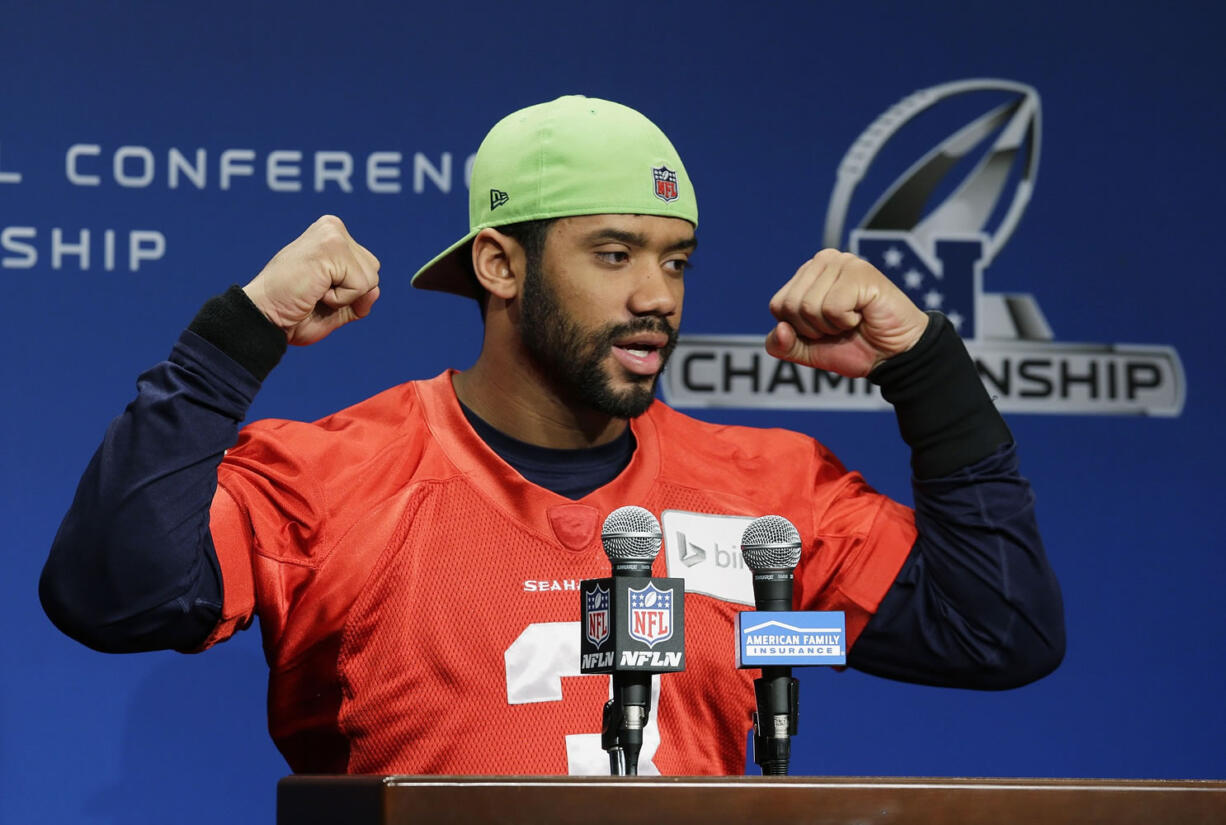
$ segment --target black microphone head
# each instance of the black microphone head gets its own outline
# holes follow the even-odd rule
[[[776,515],[768,515],[754,519],[743,531],[741,542],[742,553],[747,566],[752,570],[791,570],[795,568],[799,560],[801,552],[801,543],[798,531],[787,519]]]
[[[662,542],[661,528],[656,518],[646,509],[636,506],[623,506],[610,513],[603,524],[601,538],[603,547],[611,563],[626,561],[652,561],[658,553]]]

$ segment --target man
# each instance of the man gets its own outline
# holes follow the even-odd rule
[[[986,396],[961,342],[941,316],[922,313],[873,266],[829,249],[802,265],[769,303],[778,322],[765,341],[771,355],[880,382],[914,454],[916,512],[878,495],[816,442],[794,433],[705,425],[653,401],[654,386],[677,337],[687,262],[696,245],[697,207],[685,168],[667,138],[641,114],[610,102],[570,96],[513,113],[494,127],[479,149],[470,192],[470,232],[415,275],[414,285],[474,297],[482,304],[483,351],[471,369],[401,385],[313,424],[265,420],[235,434],[258,387],[290,343],[310,344],[369,312],[378,296],[378,262],[336,218],[323,217],[273,258],[252,282],[207,303],[165,362],[142,376],[138,397],[112,426],[85,475],[53,548],[39,590],[48,615],[69,634],[101,650],[199,649],[221,641],[259,615],[270,672],[270,730],[294,771],[383,773],[594,773],[608,770],[597,730],[609,683],[603,676],[561,680],[577,673],[577,594],[526,589],[524,581],[573,581],[607,572],[597,533],[602,518],[618,506],[734,516],[783,515],[797,525],[806,546],[797,573],[797,606],[846,611],[852,665],[887,677],[991,689],[1023,684],[1053,669],[1064,652],[1059,590],[1045,559],[1008,430]],[[731,629],[738,606],[717,594],[692,593],[686,603],[688,670],[656,682],[639,772],[727,773],[740,771],[752,693],[749,674],[732,668]]]

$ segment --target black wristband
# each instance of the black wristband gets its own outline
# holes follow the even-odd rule
[[[204,304],[189,326],[190,330],[208,341],[246,369],[259,380],[263,381],[279,361],[287,349],[286,334],[266,318],[239,286],[233,285],[224,293],[211,299]]]
[[[929,312],[930,321],[923,335],[911,349],[882,363],[867,378],[881,387],[882,396],[894,406],[901,435],[912,450],[911,465],[916,478],[935,478],[945,476],[989,456],[1000,447],[1012,442],[1012,435],[984,387],[974,363],[954,328],[940,312]]]

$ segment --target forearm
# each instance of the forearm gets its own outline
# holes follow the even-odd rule
[[[268,323],[233,291],[208,303],[171,352],[170,358],[139,377],[137,396],[111,425],[84,473],[71,506],[55,538],[40,583],[40,596],[47,614],[63,632],[96,649],[118,652],[164,648],[191,649],[205,639],[220,614],[222,587],[207,520],[217,481],[217,469],[263,379],[286,346],[260,326]]]
[[[916,479],[938,478],[957,471],[993,454],[999,447],[1013,443],[1012,435],[984,388],[973,362],[956,332],[942,314],[931,312],[927,329],[912,349],[883,363],[868,376],[871,381],[880,386],[883,397],[894,406],[900,433],[912,451],[911,463]]]
[[[1064,653],[1064,629],[1061,593],[1045,554],[1035,518],[1032,491],[1020,473],[1010,433],[991,402],[963,345],[941,316],[934,316],[929,332],[913,350],[884,364],[872,376],[897,410],[900,430],[912,449],[917,539],[906,563],[848,658],[853,666],[879,675],[925,683],[982,688],[1007,688],[1033,681],[1056,667]]]
[[[945,478],[914,481],[918,537],[902,570],[849,655],[849,664],[867,672],[912,682],[984,689],[1017,687],[1044,676],[1058,665],[1064,654],[1064,620],[1059,586],[1047,560],[1034,515],[1034,501],[1028,482],[1019,474],[1015,449],[1010,446]]]

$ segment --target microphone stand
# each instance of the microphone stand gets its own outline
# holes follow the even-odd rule
[[[602,748],[608,752],[610,761],[610,776],[638,776],[637,766],[643,739],[643,730],[647,720],[650,697],[650,674],[629,672],[613,672],[612,677],[612,688],[614,697],[604,704],[602,720]]]
[[[790,738],[797,734],[799,681],[791,676],[791,666],[770,666],[762,668],[762,676],[754,681],[757,710],[753,714],[754,746],[754,761],[766,776],[788,776],[790,756]]]

